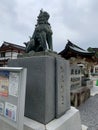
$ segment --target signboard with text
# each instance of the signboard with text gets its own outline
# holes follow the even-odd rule
[[[26,69],[22,68],[3,67],[0,67],[0,120],[1,120],[13,127],[17,129],[18,130],[23,130],[23,125],[24,113],[25,97],[26,78]]]

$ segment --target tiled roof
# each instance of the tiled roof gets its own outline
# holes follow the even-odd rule
[[[25,47],[15,44],[7,42],[4,41],[0,48],[1,49],[4,47],[8,47],[6,46],[10,47],[8,46],[13,47],[24,51],[25,49]]]
[[[95,54],[95,52],[90,52],[81,48],[74,44],[70,41],[68,39],[67,45],[66,43],[65,49],[60,52],[59,54],[62,56],[66,58],[74,57],[78,55],[79,56],[84,56],[82,57],[89,56],[94,56]]]

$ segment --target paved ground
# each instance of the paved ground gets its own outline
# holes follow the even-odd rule
[[[84,103],[78,108],[80,111],[81,120],[82,124],[86,125],[87,127],[88,125],[88,130],[98,130],[98,94],[97,94],[93,96],[92,96]]]

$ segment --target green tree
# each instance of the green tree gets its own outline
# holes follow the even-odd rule
[[[95,54],[98,59],[98,52],[95,53],[97,54]]]
[[[87,51],[92,52],[94,51],[93,48],[89,47],[87,50]]]

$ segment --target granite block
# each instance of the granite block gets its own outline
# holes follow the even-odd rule
[[[36,57],[37,56],[33,57],[20,59],[12,60],[9,62],[9,66],[17,66],[22,67],[20,66],[27,68],[27,78],[26,93],[25,110],[25,116],[29,117],[30,118],[38,121],[45,124],[49,122],[50,120],[54,119],[55,115],[55,79],[54,81],[55,75],[54,75],[55,70],[54,61],[55,59],[52,57]]]
[[[70,93],[69,74],[69,62],[64,59],[58,56],[54,57],[55,56],[31,56],[33,57],[15,59],[9,61],[8,66],[12,67],[23,67],[27,68],[27,79],[26,92],[25,111],[25,116],[44,124],[46,124],[48,123],[55,118],[57,118],[64,114],[69,108],[70,110]]]
[[[70,75],[69,62],[62,58],[56,58],[56,118],[57,118],[63,115],[70,107]]]

